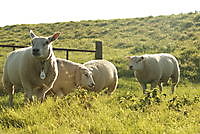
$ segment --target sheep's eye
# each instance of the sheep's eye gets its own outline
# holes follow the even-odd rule
[[[136,63],[139,63],[140,61],[141,60],[137,60]]]
[[[135,62],[138,63],[140,63],[140,61]]]
[[[139,59],[135,62],[137,63],[141,62],[143,59],[141,59],[143,58]]]
[[[42,45],[44,46],[49,44],[49,41],[47,41]]]
[[[84,75],[87,77],[89,77],[89,75],[87,74]]]

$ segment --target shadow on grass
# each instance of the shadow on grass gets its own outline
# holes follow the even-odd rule
[[[0,112],[5,109],[9,108],[13,108],[16,109],[20,108],[24,106],[24,102],[23,98],[24,100],[23,93],[22,92],[18,92],[14,94],[13,104],[14,102],[13,106],[14,107],[10,106],[9,102],[9,98],[7,94],[6,93],[1,91],[0,94]]]

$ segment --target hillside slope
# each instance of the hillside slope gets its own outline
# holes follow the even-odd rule
[[[181,72],[182,77],[186,78],[192,81],[198,82],[200,78],[199,58],[200,58],[199,52],[200,44],[200,13],[187,13],[189,14],[184,14],[165,16],[152,17],[128,19],[105,20],[89,21],[71,22],[67,22],[48,24],[20,25],[5,26],[0,28],[0,44],[7,45],[5,44],[18,45],[29,45],[30,40],[29,35],[29,30],[31,29],[35,31],[38,35],[48,36],[52,34],[56,31],[60,31],[62,34],[58,41],[55,43],[55,47],[71,48],[88,49],[94,49],[94,44],[93,46],[95,40],[102,40],[104,44],[104,58],[113,61],[117,63],[121,60],[125,65],[124,56],[148,53],[156,53],[165,52],[173,54],[178,58],[181,64]],[[76,54],[72,55],[70,59],[76,61],[82,62],[81,60],[77,60]],[[125,66],[119,65],[119,69],[125,69]],[[87,61],[88,59],[82,60]],[[112,56],[109,54],[112,53]]]

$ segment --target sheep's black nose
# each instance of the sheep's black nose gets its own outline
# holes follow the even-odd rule
[[[39,54],[39,49],[34,49],[33,48],[32,53],[34,56],[38,56]]]
[[[39,53],[39,49],[33,49],[33,52],[37,53],[38,51]]]

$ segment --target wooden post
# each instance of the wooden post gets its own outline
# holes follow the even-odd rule
[[[66,50],[66,58],[68,61],[69,57],[69,52],[70,51]]]
[[[95,59],[103,59],[102,50],[102,42],[100,41],[96,41],[95,44],[96,44],[96,48]]]

